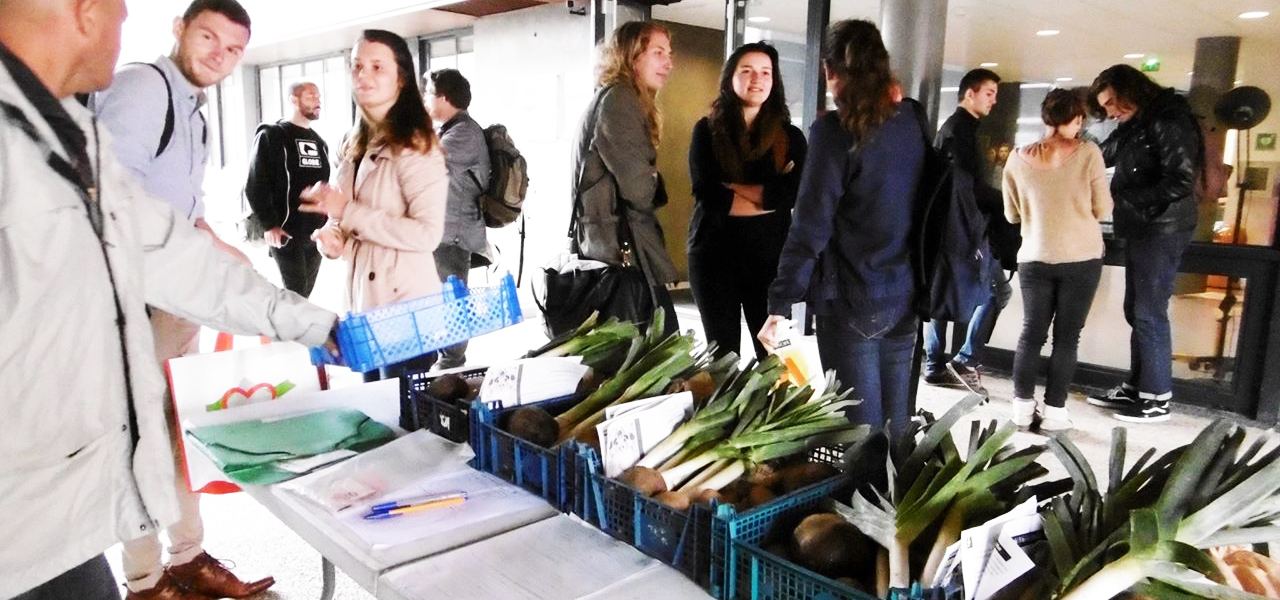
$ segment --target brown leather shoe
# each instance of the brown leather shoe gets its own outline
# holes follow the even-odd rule
[[[169,567],[167,571],[181,586],[198,593],[218,598],[228,597],[233,598],[244,598],[266,590],[274,584],[274,577],[268,577],[252,582],[243,582],[233,574],[218,560],[203,552],[188,563]]]
[[[211,600],[208,596],[195,592],[191,592],[180,586],[174,578],[166,571],[154,587],[141,591],[136,592],[131,590],[125,595],[125,600]]]

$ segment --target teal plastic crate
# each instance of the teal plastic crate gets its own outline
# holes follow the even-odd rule
[[[726,522],[730,543],[729,557],[726,562],[726,594],[717,597],[738,600],[881,600],[875,596],[843,584],[769,552],[763,548],[771,533],[777,535],[776,529],[786,530],[794,527],[806,516],[820,510],[826,499],[834,493],[844,497],[852,492],[848,485],[836,487],[814,486]],[[917,584],[908,590],[891,589],[887,600],[959,600],[964,597],[960,589],[923,588]]]
[[[598,453],[591,447],[582,445],[577,459],[579,492],[573,506],[573,513],[612,536],[677,569],[717,598],[728,598],[729,590],[744,586],[737,583],[737,570],[732,568],[731,525],[741,521],[739,528],[744,530],[767,515],[793,504],[796,498],[824,497],[842,485],[845,478],[838,476],[812,484],[742,513],[738,513],[729,505],[708,506],[695,504],[687,511],[678,511],[623,484],[604,475]],[[822,448],[811,453],[809,460],[839,466],[841,454],[837,448]]]
[[[359,372],[366,372],[410,359],[520,322],[522,318],[514,279],[508,272],[501,285],[468,290],[456,277],[450,276],[439,294],[395,303],[358,313],[352,312],[338,321],[337,339],[343,357],[337,362]],[[323,348],[312,348],[311,357],[314,364],[335,364]]]
[[[751,556],[737,548],[737,544],[748,541],[758,546],[763,544],[776,523],[790,519],[796,515],[806,514],[821,505],[823,500],[839,490],[850,489],[847,479],[841,476],[815,483],[787,494],[761,506],[739,513],[729,505],[718,507],[712,533],[713,547],[711,563],[711,580],[718,583],[718,587],[710,588],[712,595],[723,600],[752,600]],[[843,456],[842,448],[819,448],[810,453],[810,462],[821,462],[840,468]]]

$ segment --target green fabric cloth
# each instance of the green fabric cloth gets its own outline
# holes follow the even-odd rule
[[[255,420],[192,429],[188,433],[197,440],[198,445],[229,478],[238,483],[261,485],[273,484],[300,475],[275,466],[280,462],[313,456],[336,450],[344,449],[359,452],[374,448],[395,438],[393,431],[359,411],[351,409],[331,409],[300,416],[271,421]]]

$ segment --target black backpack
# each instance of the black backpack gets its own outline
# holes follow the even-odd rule
[[[495,123],[484,130],[485,140],[489,151],[491,168],[489,185],[483,191],[478,198],[486,226],[496,228],[503,227],[512,223],[519,218],[527,191],[529,182],[527,163],[508,134],[505,126]],[[473,172],[472,177],[479,183]]]
[[[916,314],[923,319],[965,322],[970,319],[975,309],[989,298],[990,273],[989,248],[987,237],[988,217],[978,208],[974,195],[972,176],[952,163],[931,144],[924,108],[913,100],[908,100],[913,104],[925,144],[925,157],[916,199],[917,221],[914,225],[912,260],[917,283]]]
[[[174,132],[175,122],[175,115],[173,103],[173,94],[171,85],[163,70],[158,66],[152,63],[132,62],[126,66],[143,65],[151,68],[161,77],[166,89],[167,101],[164,124],[154,157],[159,157],[167,148]],[[205,117],[200,113],[202,121],[202,143],[207,144],[208,138],[207,123],[203,123]],[[94,97],[90,96],[87,105],[92,110],[96,111],[94,104]]]

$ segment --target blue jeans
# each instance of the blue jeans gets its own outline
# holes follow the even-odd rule
[[[1131,371],[1128,383],[1140,393],[1167,400],[1172,390],[1172,347],[1168,307],[1181,255],[1189,244],[1192,232],[1183,232],[1146,238],[1126,239],[1124,315],[1131,328],[1130,344],[1131,358]]]
[[[101,554],[80,565],[67,571],[47,582],[16,596],[13,600],[120,600],[120,592],[105,556]]]
[[[964,322],[955,321],[955,332],[965,331],[962,346],[959,334],[953,338],[950,350],[951,359],[962,365],[973,367],[980,365],[998,316],[1008,303],[1012,293],[1012,288],[999,262],[993,258],[991,268],[992,278],[988,300],[976,308],[971,319]],[[930,320],[924,328],[925,363],[924,368],[925,375],[934,375],[942,372],[948,359],[947,346],[947,322]]]
[[[1016,398],[1033,399],[1041,352],[1052,324],[1052,351],[1049,362],[1044,399],[1047,406],[1064,407],[1069,385],[1076,371],[1078,342],[1095,294],[1102,270],[1101,258],[1081,262],[1050,264],[1035,262],[1020,263],[1019,269],[1024,311],[1024,322],[1015,357],[1013,371],[1014,394]]]
[[[843,389],[853,388],[852,397],[862,399],[861,403],[849,409],[847,414],[852,422],[880,428],[889,420],[892,432],[902,431],[914,410],[910,393],[912,360],[917,322],[910,310],[889,309],[866,317],[831,316],[821,315],[817,317],[817,340],[823,369],[834,369]]]

